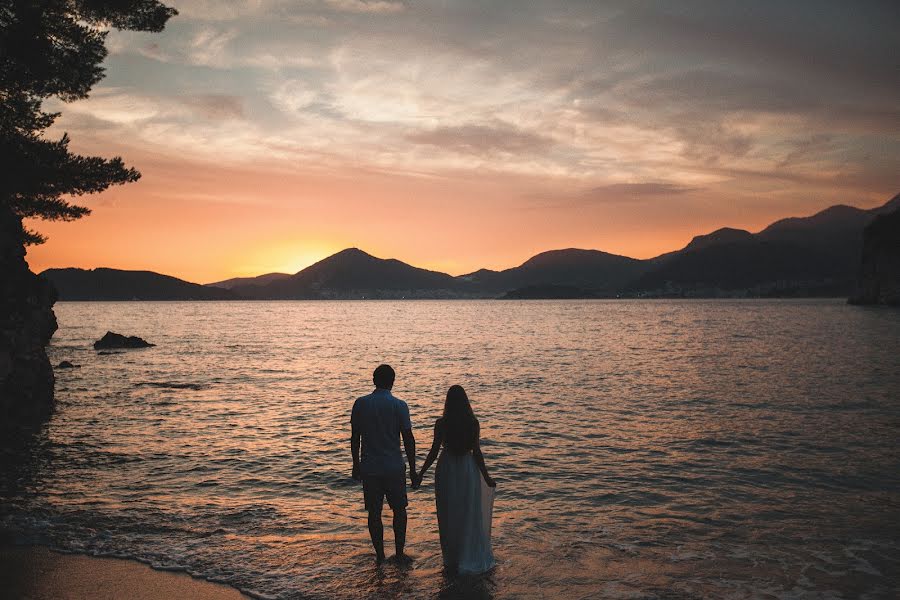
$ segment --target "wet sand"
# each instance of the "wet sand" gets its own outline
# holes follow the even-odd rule
[[[138,561],[58,553],[43,547],[0,546],[0,598],[28,600],[158,600],[178,598],[188,598],[202,600],[246,600],[247,596],[230,587],[193,578],[183,573],[158,571]]]

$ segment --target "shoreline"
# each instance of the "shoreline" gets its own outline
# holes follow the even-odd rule
[[[158,570],[145,563],[132,559],[95,556],[57,551],[45,546],[4,544],[0,548],[0,596],[14,598],[28,598],[32,600],[111,600],[125,598],[132,600],[161,600],[173,598],[189,598],[201,600],[247,600],[251,597],[228,585],[194,577],[185,572]]]
[[[276,299],[272,298],[262,299],[241,298],[229,299],[76,299],[58,299],[54,304],[67,303],[203,303],[271,303],[298,302],[311,303],[346,302],[412,302],[425,301],[429,302],[440,301],[498,301],[503,302],[556,301],[655,301],[659,300],[674,301],[701,301],[712,300],[735,301],[784,300],[806,301],[811,300],[831,300],[848,302],[848,295],[805,296],[654,296],[603,296],[560,298],[545,298],[541,297],[525,298],[507,298],[495,296],[461,297],[442,298],[438,297],[368,298],[294,298]]]

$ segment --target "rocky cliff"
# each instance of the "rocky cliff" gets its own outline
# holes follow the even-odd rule
[[[14,422],[37,422],[47,418],[52,413],[54,393],[54,375],[45,348],[58,326],[52,308],[57,296],[52,286],[29,270],[22,241],[22,222],[4,206],[0,206],[0,419],[3,423]]]
[[[900,209],[880,215],[865,228],[863,241],[862,264],[855,294],[849,299],[852,304],[881,304],[900,306]]]

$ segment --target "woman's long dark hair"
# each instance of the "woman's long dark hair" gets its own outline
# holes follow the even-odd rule
[[[477,441],[477,422],[467,395],[464,389],[458,385],[453,385],[447,393],[443,414],[443,421],[444,441],[446,449],[453,454],[461,455],[473,450]]]

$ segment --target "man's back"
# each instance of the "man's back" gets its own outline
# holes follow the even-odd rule
[[[360,467],[363,475],[386,475],[404,472],[404,463],[401,452],[400,443],[400,431],[412,429],[407,404],[393,396],[389,390],[377,389],[371,394],[358,398],[354,404],[351,417],[352,427],[361,434],[362,442],[361,463]]]

